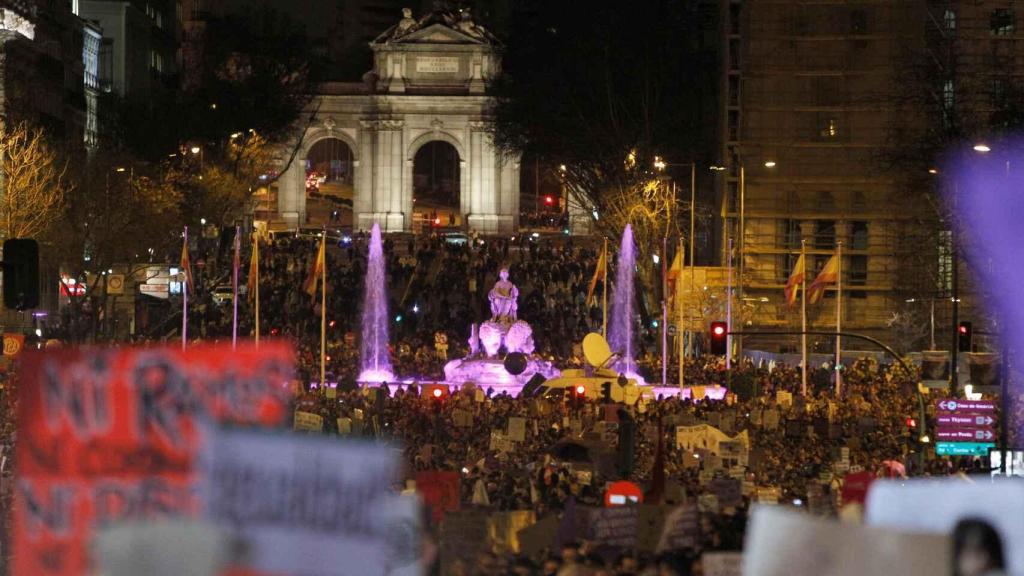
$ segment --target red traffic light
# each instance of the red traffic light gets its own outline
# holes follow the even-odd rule
[[[546,205],[550,205],[554,204],[554,200],[553,196],[547,194],[544,198],[544,202]]]
[[[908,417],[906,420],[906,426],[909,428],[916,428],[916,421],[913,417]]]
[[[585,393],[585,386],[579,384],[576,388],[576,393],[580,395],[586,394]]]
[[[714,336],[720,336],[724,335],[726,331],[726,327],[720,324],[716,324],[712,326],[712,332]]]
[[[443,394],[442,390],[439,388],[435,388],[433,391],[433,396],[436,398],[440,398]]]
[[[968,329],[966,325],[960,323],[959,328],[959,332],[962,334],[966,334],[968,333]]]

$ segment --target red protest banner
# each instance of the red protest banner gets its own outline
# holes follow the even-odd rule
[[[240,346],[235,352],[226,346],[202,346],[183,351],[175,348],[94,348],[26,353],[19,389],[17,464],[13,541],[13,576],[78,575],[94,572],[89,550],[96,530],[121,520],[146,520],[197,513],[193,467],[203,440],[203,422],[218,422],[239,425],[282,426],[287,420],[293,352],[286,344],[264,343],[258,350],[253,346]]]
[[[434,523],[439,523],[446,512],[460,510],[460,476],[458,472],[450,471],[434,471],[421,471],[416,473],[416,489],[423,499],[424,503],[430,508]]]

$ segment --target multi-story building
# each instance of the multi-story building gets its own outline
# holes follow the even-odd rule
[[[843,299],[840,307],[844,329],[895,339],[899,330],[914,332],[917,345],[926,345],[931,301],[935,301],[940,348],[949,348],[948,325],[951,312],[951,256],[941,228],[948,218],[923,195],[940,184],[927,165],[912,164],[905,148],[925,157],[931,144],[920,140],[955,106],[964,123],[962,136],[983,134],[992,103],[1013,93],[1013,70],[1021,71],[1024,54],[1011,1],[914,0],[901,2],[774,0],[721,0],[720,9],[723,36],[721,124],[725,170],[719,176],[723,202],[723,248],[733,239],[740,314],[744,330],[800,328],[800,305],[787,306],[782,291],[804,245],[809,283],[842,242]],[[837,311],[835,285],[819,303],[807,306],[810,329],[834,329]],[[968,274],[961,274],[959,291],[969,314],[980,317],[964,294],[970,287]],[[832,346],[831,337],[811,340],[822,351]],[[748,337],[747,344],[778,346],[778,337],[769,343]],[[936,63],[948,76],[927,68]],[[994,64],[981,71],[979,60]],[[927,103],[940,102],[937,111]]]
[[[83,23],[73,14],[68,3],[36,0],[2,0],[0,4],[0,113],[9,121],[28,120],[48,130],[52,138],[61,139],[71,145],[79,145],[86,140],[85,131],[88,117],[84,92],[83,65]]]
[[[103,31],[103,45],[101,49],[100,80],[103,88],[122,97],[144,101],[159,90],[176,89],[179,81],[181,4],[174,0],[77,0],[80,17],[95,24]]]

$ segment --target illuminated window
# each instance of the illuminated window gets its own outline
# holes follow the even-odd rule
[[[945,81],[943,88],[943,105],[945,110],[948,111],[952,110],[955,104],[955,88],[952,78]]]
[[[943,22],[944,20],[944,25],[947,30],[956,30],[956,16],[955,12],[951,9],[946,9],[944,15]]]
[[[993,10],[990,15],[990,34],[994,35],[1005,36],[1014,34],[1014,10],[1007,8]]]

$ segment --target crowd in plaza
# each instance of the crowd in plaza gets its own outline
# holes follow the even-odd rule
[[[472,557],[453,557],[443,518],[433,515],[426,530],[438,545],[444,574],[567,574],[608,575],[700,573],[703,552],[741,549],[749,506],[756,502],[775,502],[827,516],[842,513],[845,476],[862,471],[872,476],[937,475],[984,472],[981,460],[938,458],[920,440],[920,428],[934,423],[934,402],[925,402],[929,415],[920,423],[916,376],[899,366],[864,357],[842,371],[842,396],[835,398],[831,370],[824,368],[811,373],[809,394],[801,394],[800,369],[781,363],[738,362],[728,377],[721,357],[688,358],[684,379],[694,392],[729,383],[729,394],[722,400],[646,396],[633,405],[608,406],[607,399],[560,392],[541,397],[515,397],[471,385],[444,388],[439,398],[421,387],[441,378],[446,360],[466,355],[469,324],[487,317],[487,291],[505,264],[519,289],[519,316],[534,325],[539,354],[566,367],[583,363],[577,343],[589,332],[601,330],[601,307],[585,301],[599,251],[566,238],[541,243],[529,236],[450,243],[442,237],[415,240],[390,236],[384,246],[388,283],[393,369],[399,380],[414,379],[420,384],[402,384],[395,392],[355,386],[359,363],[359,311],[366,268],[366,237],[358,236],[333,244],[327,252],[327,381],[337,386],[329,392],[309,385],[319,381],[321,298],[302,291],[319,239],[297,236],[263,240],[260,251],[260,325],[263,338],[288,338],[296,348],[297,384],[294,410],[322,416],[321,434],[381,438],[403,447],[407,490],[422,473],[441,472],[458,476],[458,502],[449,502],[445,519],[471,512],[526,515],[533,521],[557,517],[559,532],[543,548],[516,551],[507,541],[476,548]],[[599,509],[611,480],[629,480],[644,489],[647,504],[665,507],[690,506],[699,511],[699,533],[691,546],[660,551],[640,546],[608,550],[568,523],[575,510]],[[225,340],[231,334],[231,306],[200,299],[190,318],[198,340]],[[687,443],[680,431],[704,425],[714,429],[722,441]],[[240,335],[254,332],[255,307],[251,301],[240,302]],[[654,357],[657,332],[642,335],[637,356]],[[730,503],[718,490],[730,482],[742,492]],[[659,370],[659,361],[640,366],[648,375]],[[1013,411],[1024,414],[1024,402],[1016,402]]]

